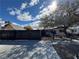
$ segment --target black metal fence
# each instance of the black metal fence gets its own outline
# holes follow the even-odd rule
[[[39,39],[37,40],[41,39],[41,35],[39,30],[35,31],[31,30],[32,31],[28,31],[22,30],[24,31],[20,30],[0,30],[0,40],[21,40],[19,39],[25,40],[30,39],[28,40],[33,39]]]
[[[27,39],[31,40],[29,39],[34,40],[40,40],[42,36],[43,37],[49,37],[51,36],[47,33],[49,33],[53,30],[0,30],[0,40],[21,40],[19,39],[27,40]],[[53,32],[53,34],[54,34],[54,33]]]

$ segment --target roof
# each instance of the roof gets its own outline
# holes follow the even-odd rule
[[[26,30],[22,27],[17,25],[11,24],[10,25],[16,30]]]
[[[23,28],[25,27],[22,27],[17,25],[11,24],[7,24],[4,28],[5,30],[7,26],[10,25],[13,29],[14,30],[27,30]],[[8,30],[9,30],[9,29],[8,28]]]

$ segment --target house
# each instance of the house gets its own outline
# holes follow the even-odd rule
[[[26,26],[24,27],[17,25],[14,24],[9,21],[3,21],[1,18],[0,21],[0,30],[33,30],[31,26]]]
[[[9,23],[10,24],[6,24],[3,28],[2,30],[25,30],[27,29],[23,29],[25,28],[17,25],[16,25]]]

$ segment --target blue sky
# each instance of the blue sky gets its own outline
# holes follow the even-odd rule
[[[13,23],[21,25],[25,25],[29,24],[27,25],[31,24],[31,26],[34,22],[36,24],[41,21],[38,20],[44,16],[44,15],[48,15],[53,11],[54,11],[55,8],[56,10],[56,0],[0,0],[0,18],[4,19],[2,20],[7,20]]]

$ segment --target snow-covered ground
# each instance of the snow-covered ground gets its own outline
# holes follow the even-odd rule
[[[44,41],[42,40],[38,42],[37,43],[32,45],[32,41],[33,42],[32,40],[29,45],[0,45],[0,59],[60,59],[60,58],[55,49],[53,48],[52,43],[51,41]],[[27,41],[26,43],[28,43]],[[30,46],[30,44],[31,44],[31,45]]]

